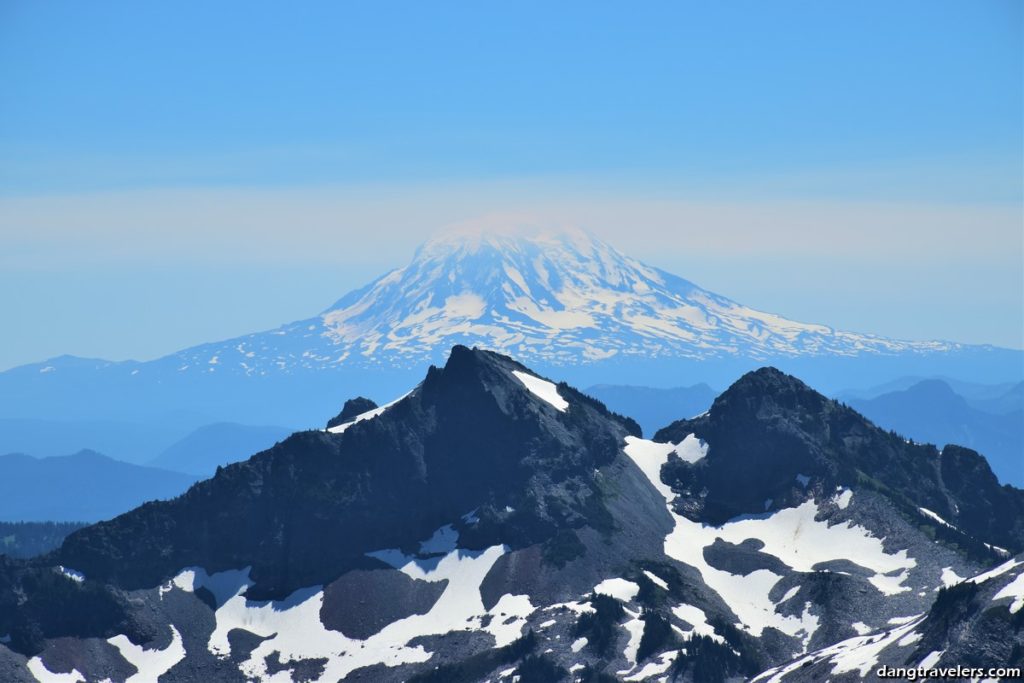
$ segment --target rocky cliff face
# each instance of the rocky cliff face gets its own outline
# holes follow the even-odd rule
[[[896,434],[879,429],[853,410],[810,389],[798,379],[766,367],[741,378],[716,400],[711,411],[695,419],[678,421],[656,433],[655,441],[679,441],[691,433],[713,445],[714,456],[692,466],[680,462],[673,467],[673,484],[688,493],[680,502],[695,519],[717,524],[741,514],[756,514],[801,497],[808,488],[825,493],[841,486],[877,490],[910,519],[933,527],[938,534],[969,551],[996,559],[1000,553],[979,543],[981,539],[1015,553],[1024,550],[1024,492],[1000,485],[982,456],[973,451],[952,445],[942,449],[910,442]]]
[[[503,355],[455,346],[445,367],[433,368],[409,394],[385,407],[351,403],[327,431],[302,432],[242,463],[230,465],[173,501],[150,503],[120,517],[75,532],[51,555],[29,561],[0,560],[0,678],[40,681],[55,673],[91,680],[231,681],[262,680],[483,681],[519,676],[521,680],[736,680],[824,667],[834,651],[914,622],[921,648],[953,641],[964,628],[1001,643],[978,656],[993,659],[1020,638],[1015,596],[976,603],[963,581],[1007,560],[999,554],[1020,549],[1019,516],[1022,492],[998,486],[975,453],[910,445],[784,374],[768,369],[749,374],[723,394],[704,417],[674,423],[646,441],[635,423],[566,385],[553,383]],[[870,666],[892,660],[884,651],[856,650]]]

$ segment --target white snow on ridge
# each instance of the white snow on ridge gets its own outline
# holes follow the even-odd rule
[[[355,424],[359,422],[377,417],[413,392],[409,391],[395,400],[371,410],[360,414],[345,423],[326,429],[326,431],[337,434],[342,433]]]
[[[835,675],[856,671],[862,679],[871,673],[877,664],[880,653],[889,646],[911,638],[914,631],[924,618],[922,614],[897,627],[879,634],[859,635],[797,659],[784,666],[775,668],[762,673],[752,679],[752,683],[781,683],[787,675],[802,668],[808,664],[826,661],[834,665],[830,672]],[[855,623],[855,629],[861,631]]]
[[[848,521],[830,526],[824,521],[817,521],[818,506],[812,499],[797,507],[780,510],[767,514],[736,519],[717,527],[700,524],[675,513],[670,505],[676,495],[660,479],[660,469],[674,449],[673,444],[662,444],[627,436],[624,451],[640,468],[665,499],[676,526],[665,539],[666,554],[697,569],[708,586],[720,595],[738,617],[743,626],[756,637],[769,625],[793,636],[802,636],[806,644],[817,628],[819,619],[809,612],[809,603],[799,617],[781,615],[767,595],[782,577],[766,569],[759,569],[744,576],[730,573],[711,566],[704,560],[703,550],[719,539],[737,545],[748,539],[759,539],[763,544],[762,552],[775,556],[796,571],[810,572],[817,563],[846,559],[876,572],[873,584],[884,593],[907,590],[902,584],[908,570],[916,565],[916,560],[908,557],[905,550],[892,554],[885,552],[881,540],[872,536],[867,530]]]
[[[979,584],[1003,574],[1011,570],[1023,562],[1012,559],[992,569],[970,578],[966,580]]]
[[[949,523],[936,513],[928,509],[923,507],[919,507],[918,509],[922,514],[931,519],[947,527],[952,529],[956,529],[956,527]]]
[[[559,395],[555,384],[551,382],[521,371],[512,371],[512,374],[533,394],[554,407],[561,412],[565,412],[569,406],[568,402]]]

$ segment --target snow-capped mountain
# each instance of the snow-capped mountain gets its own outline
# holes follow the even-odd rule
[[[342,298],[319,316],[274,330],[175,354],[182,372],[236,371],[249,374],[361,364],[407,367],[438,360],[438,351],[459,343],[491,349],[548,366],[585,364],[620,356],[653,358],[670,357],[704,359],[727,356],[761,359],[778,356],[884,354],[907,352],[947,352],[961,347],[948,342],[908,342],[838,331],[826,326],[796,322],[740,304],[629,257],[578,229],[525,237],[502,234],[452,234],[433,239],[418,249],[411,263]]]
[[[1024,491],[999,485],[980,456],[968,450],[911,444],[773,368],[749,373],[718,397],[706,415],[676,422],[646,441],[635,424],[564,383],[556,384],[507,356],[455,346],[443,368],[433,367],[413,390],[388,405],[352,400],[327,429],[301,432],[246,461],[229,465],[176,500],[153,503],[71,534],[57,551],[32,561],[0,560],[0,678],[6,681],[419,681],[722,681],[754,678],[860,680],[904,652],[930,664],[958,664],[941,653],[969,626],[987,645],[971,655],[980,666],[1019,665],[1024,644],[1024,583],[1012,554],[1024,550]],[[967,576],[984,590],[963,589]]]
[[[302,425],[313,415],[319,423],[347,393],[382,399],[407,387],[432,363],[442,363],[450,346],[462,344],[513,354],[540,370],[584,386],[604,383],[661,386],[705,382],[723,387],[745,372],[767,363],[798,374],[826,390],[889,380],[898,375],[942,373],[982,381],[1005,381],[1020,376],[1022,351],[950,343],[899,341],[796,322],[745,306],[627,256],[580,231],[572,230],[523,237],[506,234],[448,234],[421,245],[410,263],[343,297],[319,315],[266,331],[193,347],[149,362],[115,362],[62,357],[0,373],[0,416],[22,418],[127,419],[149,420],[168,413],[202,413],[213,421]]]

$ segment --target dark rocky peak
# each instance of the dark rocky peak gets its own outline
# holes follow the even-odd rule
[[[326,427],[329,429],[341,425],[350,421],[359,415],[378,408],[378,405],[370,399],[360,396],[346,401],[341,412],[336,416],[327,421]]]
[[[894,433],[880,429],[856,411],[817,392],[799,380],[772,368],[764,368],[745,375],[716,399],[708,413],[693,419],[677,421],[656,433],[655,441],[678,443],[692,433],[709,444],[707,456],[694,464],[672,461],[670,475],[688,503],[687,514],[704,522],[719,523],[738,515],[762,513],[769,498],[777,504],[793,502],[844,487],[868,487],[885,495],[910,518],[921,519],[921,507],[935,513],[950,524],[939,532],[961,534],[961,544],[969,544],[984,554],[986,542],[1015,551],[1024,549],[1024,491],[999,484],[983,457],[971,450],[949,445],[941,453],[934,446],[915,444]]]
[[[51,560],[124,587],[152,587],[186,566],[201,566],[210,572],[252,566],[250,597],[282,597],[295,588],[328,582],[346,571],[367,564],[366,553],[383,548],[411,548],[442,525],[455,523],[462,547],[480,549],[500,542],[515,548],[542,541],[562,530],[603,524],[608,516],[594,472],[620,458],[625,435],[637,433],[635,424],[566,385],[550,383],[509,358],[492,352],[455,346],[444,368],[432,367],[419,387],[372,418],[358,421],[339,432],[303,431],[243,462],[230,465],[173,501],[149,503],[113,520],[89,527],[69,536]],[[474,509],[477,520],[471,525],[459,520]]]

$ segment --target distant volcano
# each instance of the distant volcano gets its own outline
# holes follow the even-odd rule
[[[183,371],[208,372],[212,361],[219,371],[255,373],[340,365],[409,366],[436,359],[438,350],[460,343],[510,353],[527,361],[558,365],[589,364],[618,356],[705,359],[739,357],[762,359],[776,356],[886,354],[909,352],[943,352],[961,348],[949,342],[909,342],[838,331],[826,326],[796,322],[745,306],[627,256],[579,229],[525,236],[510,234],[447,234],[420,245],[412,262],[343,297],[319,316],[270,331],[178,353]]]
[[[822,389],[840,389],[899,376],[943,374],[981,381],[1014,381],[1021,372],[1022,352],[939,341],[900,341],[797,322],[743,305],[625,255],[578,229],[555,232],[470,234],[448,233],[420,245],[411,262],[344,296],[321,314],[270,330],[192,347],[153,361],[116,363],[65,356],[0,373],[0,416],[37,418],[54,416],[118,418],[195,410],[220,420],[301,425],[309,416],[337,410],[338,401],[359,394],[386,401],[408,386],[431,363],[443,363],[450,347],[459,343],[509,354],[547,372],[556,372],[577,384],[614,383],[667,386],[703,381],[723,386],[757,366],[768,364],[799,374]]]

